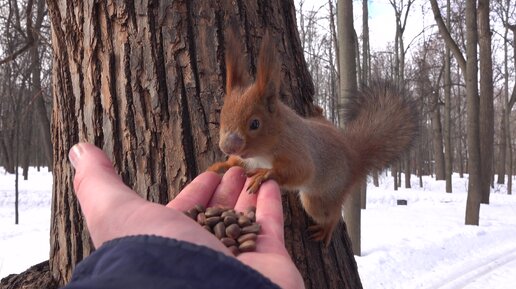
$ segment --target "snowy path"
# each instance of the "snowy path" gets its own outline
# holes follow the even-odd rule
[[[411,191],[402,189],[397,192],[390,190],[388,182],[379,188],[369,187],[368,207],[362,214],[362,257],[356,257],[364,288],[461,288],[516,288],[516,197],[498,193],[491,193],[491,205],[481,205],[480,226],[463,226],[466,196],[463,188],[468,180],[454,179],[454,194],[446,194],[442,188],[444,182],[425,183],[425,190],[416,192],[417,182]],[[408,206],[395,206],[397,198],[408,199]]]
[[[486,258],[483,260],[477,260],[477,262],[473,262],[451,274],[437,285],[431,288],[449,289],[456,288],[489,288],[491,284],[499,284],[503,283],[498,281],[502,280],[507,286],[496,288],[514,288],[516,284],[516,246],[515,246],[506,252],[502,252]]]

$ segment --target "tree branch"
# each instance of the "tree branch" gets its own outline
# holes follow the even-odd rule
[[[14,60],[15,59],[21,54],[30,49],[33,45],[34,44],[33,41],[29,43],[26,43],[23,47],[18,50],[0,61],[0,65],[2,65],[9,62]]]
[[[444,22],[442,17],[438,6],[436,0],[430,0],[431,5],[434,16],[434,18],[439,29],[440,33],[444,40],[446,44],[455,57],[461,69],[465,73],[466,71],[466,61],[456,42],[452,38],[449,31]]]
[[[0,65],[2,65],[9,62],[14,60],[15,59],[20,55],[31,48],[35,43],[34,31],[32,23],[33,0],[29,0],[27,3],[26,12],[26,43],[23,47],[19,49],[0,61]]]

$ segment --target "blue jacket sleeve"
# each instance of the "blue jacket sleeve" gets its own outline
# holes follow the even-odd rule
[[[116,288],[125,289],[161,289],[190,288],[203,289],[213,288],[238,289],[242,288],[251,289],[265,288],[278,289],[280,288],[258,272],[235,259],[208,248],[177,240],[154,236],[141,235],[126,237],[109,241],[78,264],[73,273],[72,280],[62,289],[112,289]]]

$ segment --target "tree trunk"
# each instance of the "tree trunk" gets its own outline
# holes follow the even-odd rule
[[[497,184],[505,184],[505,177],[506,169],[505,171],[506,161],[507,145],[506,122],[506,117],[507,111],[505,107],[506,105],[504,102],[504,107],[502,111],[502,117],[500,121],[500,137],[499,154],[499,158],[497,170]],[[505,75],[506,81],[506,85],[507,83],[508,75]],[[507,93],[504,92],[504,97],[507,97]]]
[[[11,274],[7,276],[1,280],[0,289],[30,289],[34,288],[47,289],[57,289],[58,285],[53,278],[51,274],[48,261],[44,261],[44,262],[34,265],[24,272],[19,274]]]
[[[457,115],[459,119],[458,124],[458,138],[457,145],[456,145],[459,162],[459,177],[462,178],[464,177],[464,151],[465,151],[463,143],[463,123],[461,115],[462,117],[461,103],[462,95],[460,92],[460,88],[456,90],[459,92],[456,94],[457,104]]]
[[[397,176],[398,172],[398,163],[396,162],[391,165],[391,175],[393,178],[393,188],[396,192],[398,189],[399,185]]]
[[[362,68],[363,72],[362,73],[363,83],[360,85],[368,84],[370,79],[370,55],[369,32],[369,26],[368,22],[369,18],[368,5],[368,0],[362,0],[362,40]]]
[[[340,107],[343,107],[348,100],[356,95],[357,91],[356,56],[355,32],[353,22],[353,5],[352,0],[339,0],[337,7],[338,32],[339,38],[340,94]],[[348,232],[350,237],[354,254],[360,256],[361,252],[361,190],[357,189],[348,197],[344,205],[344,219],[348,228]],[[339,118],[341,128],[345,125],[343,112],[341,109]]]
[[[411,154],[409,153],[407,153],[404,161],[405,163],[405,173],[404,178],[405,184],[405,188],[411,188]]]
[[[511,133],[510,117],[510,113],[516,101],[516,84],[515,82],[513,89],[510,99],[508,93],[506,94],[505,105],[507,112],[505,116],[505,122],[507,141],[508,164],[508,169],[507,173],[508,179],[507,188],[507,192],[510,196],[512,194],[513,160],[512,140]],[[509,25],[505,28],[512,30],[513,36],[513,56],[514,66],[516,69],[516,25]],[[508,71],[507,65],[505,70]]]
[[[432,137],[435,165],[435,174],[436,180],[445,180],[444,152],[443,154],[443,138],[441,121],[440,106],[439,101],[438,92],[432,92],[432,104],[431,104],[433,108],[431,117],[432,133],[433,131]]]
[[[436,0],[430,0],[434,17],[438,26],[440,33],[448,47],[451,51],[464,74],[466,86],[467,110],[467,130],[468,152],[467,166],[469,175],[468,186],[468,193],[465,217],[465,223],[468,225],[479,225],[480,202],[482,197],[482,183],[480,145],[480,131],[479,119],[480,105],[478,89],[478,80],[477,47],[478,41],[477,18],[477,0],[466,0],[466,7],[465,15],[466,25],[466,59],[462,54],[456,43],[452,38],[442,19]]]
[[[467,60],[465,77],[466,81],[467,105],[467,116],[468,162],[468,171],[469,175],[467,200],[465,218],[465,225],[479,225],[479,220],[480,204],[482,196],[482,185],[479,126],[479,103],[478,84],[477,45],[478,41],[477,28],[476,0],[466,0],[466,29],[467,31],[466,62]]]
[[[253,71],[261,37],[267,27],[277,42],[283,69],[282,99],[303,115],[312,111],[313,86],[304,59],[296,26],[293,1],[163,1],[159,4],[153,1],[120,1],[116,2],[47,0],[52,24],[54,109],[52,130],[54,159],[54,177],[50,263],[53,276],[61,285],[67,282],[76,263],[92,252],[92,247],[85,224],[72,190],[73,171],[67,159],[68,149],[78,141],[88,141],[102,148],[110,157],[125,182],[145,198],[155,202],[166,203],[176,195],[186,184],[216,160],[222,160],[222,155],[218,149],[218,117],[222,103],[225,79],[224,54],[224,34],[230,23],[239,28]],[[325,249],[318,243],[309,241],[305,231],[308,221],[295,194],[288,194],[284,197],[286,246],[304,277],[307,288],[362,288],[356,266],[344,226],[339,226],[329,248]]]
[[[489,0],[478,0],[478,7],[479,55],[480,73],[480,96],[479,121],[481,169],[481,190],[482,196],[481,203],[485,204],[489,204],[490,186],[493,174],[494,137],[494,120],[493,87],[493,68],[491,42],[491,34],[489,12],[490,14],[489,6],[490,8]]]
[[[34,99],[34,107],[33,111],[36,119],[36,127],[39,132],[39,147],[40,147],[44,157],[44,163],[51,171],[53,166],[52,149],[52,141],[50,133],[51,130],[50,117],[46,107],[43,95],[44,96],[41,78],[42,62],[40,55],[40,48],[42,44],[38,33],[34,33],[35,44],[33,49],[31,49],[32,73],[33,88],[32,88]],[[45,0],[37,0],[37,8],[36,19],[34,27],[37,32],[41,32],[44,18],[46,14]]]
[[[445,171],[446,189],[445,187],[447,193],[452,193],[452,183],[453,165],[452,167],[453,158],[451,136],[451,84],[452,86],[451,77],[451,54],[450,50],[447,45],[445,48],[444,71],[444,86],[445,104],[444,127],[444,141],[445,155],[444,153],[445,161]],[[447,26],[450,27],[451,23],[451,11],[450,0],[447,0]]]

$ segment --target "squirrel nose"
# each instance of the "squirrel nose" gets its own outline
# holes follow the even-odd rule
[[[244,141],[240,136],[235,133],[229,133],[226,137],[225,139],[221,140],[220,145],[221,150],[226,154],[230,155],[233,154],[240,152],[243,147],[244,143]]]

